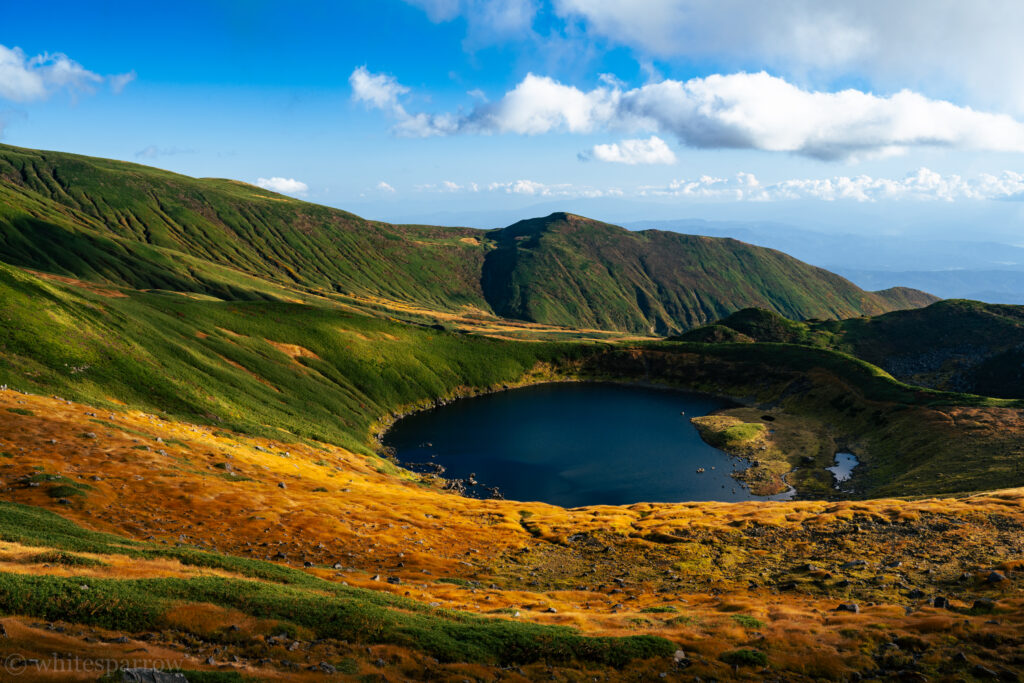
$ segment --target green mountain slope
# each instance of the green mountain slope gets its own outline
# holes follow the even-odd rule
[[[910,289],[868,293],[837,276],[777,252],[732,240],[653,231],[638,233],[564,213],[522,222],[498,231],[389,224],[365,220],[350,213],[297,200],[231,180],[195,179],[130,163],[0,146],[0,260],[18,266],[133,288],[195,292],[227,300],[290,299],[297,295],[348,296],[403,302],[440,311],[474,309],[538,323],[650,333],[685,330],[749,306],[764,307],[794,318],[870,315],[931,302],[933,297]]]
[[[880,367],[903,381],[932,388],[1003,398],[1024,398],[1024,306],[993,304],[964,300],[943,300],[920,309],[891,312],[880,316],[833,321],[794,322],[770,311],[759,309],[746,309],[726,317],[715,324],[695,329],[673,339],[680,341],[777,342],[829,348],[851,354]]]
[[[834,347],[846,350],[886,369],[895,376],[921,385],[1007,398],[1024,398],[1024,307],[963,300],[946,300],[916,311],[900,311],[866,320],[849,320],[838,326]]]
[[[201,292],[228,299],[265,297],[266,283],[322,291],[382,297],[425,304],[442,309],[467,303],[484,305],[477,281],[483,248],[463,230],[391,225],[364,220],[347,212],[307,203],[234,181],[195,179],[138,165],[52,152],[43,152],[0,146],[0,260],[16,265],[90,279],[99,279],[135,288]]]
[[[557,213],[542,219],[526,220],[489,234],[498,247],[485,256],[482,289],[493,309],[501,315],[546,323],[660,333],[689,329],[749,306],[765,307],[792,318],[840,318],[881,313],[901,307],[923,305],[936,299],[923,293],[900,289],[877,293],[866,292],[840,277],[801,262],[778,251],[753,246],[731,239],[702,237],[654,230],[631,232],[618,227],[569,214]]]

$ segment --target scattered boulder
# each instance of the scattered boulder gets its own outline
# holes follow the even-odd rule
[[[860,608],[858,604],[854,603],[843,603],[838,605],[835,609],[835,611],[840,612],[848,612],[856,614],[860,612]]]
[[[991,584],[996,584],[1001,583],[1008,580],[1007,576],[1001,572],[993,570],[986,578],[987,582]]]
[[[990,612],[994,610],[996,602],[990,599],[983,598],[975,600],[972,606],[972,611],[979,612]]]
[[[941,596],[937,596],[932,599],[931,603],[933,607],[941,609],[950,609],[950,604],[948,598]]]
[[[868,562],[862,559],[859,559],[846,562],[840,565],[840,568],[845,569],[850,569],[863,568],[867,566]]]

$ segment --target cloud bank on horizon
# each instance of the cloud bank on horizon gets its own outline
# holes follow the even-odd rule
[[[659,185],[644,185],[628,190],[616,186],[598,187],[568,183],[549,184],[529,179],[499,182],[458,184],[452,181],[417,186],[413,189],[420,192],[449,193],[482,191],[541,198],[576,198],[629,197],[676,198],[717,201],[767,202],[815,199],[825,201],[850,200],[867,203],[889,200],[936,200],[950,202],[960,199],[983,200],[1013,200],[1024,198],[1024,173],[1006,171],[998,175],[982,174],[975,178],[966,178],[956,174],[946,175],[923,167],[900,178],[875,177],[865,174],[810,178],[796,178],[764,183],[755,174],[741,171],[730,177],[704,175],[696,178],[678,178]],[[382,181],[377,188],[392,193],[398,190]]]

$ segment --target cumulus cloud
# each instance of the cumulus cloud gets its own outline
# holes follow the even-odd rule
[[[376,185],[376,189],[388,193],[394,193],[396,192],[395,188],[385,181],[381,181]]]
[[[652,135],[649,139],[627,139],[618,143],[602,144],[595,145],[591,150],[581,153],[580,158],[584,160],[594,159],[600,161],[632,165],[645,164],[673,164],[676,160],[675,154],[661,138]]]
[[[1016,0],[987,0],[978,3],[959,0],[859,0],[845,3],[814,0],[787,0],[783,2],[751,2],[747,0],[644,0],[643,5],[617,0],[405,0],[422,9],[433,22],[447,22],[461,17],[465,22],[467,49],[505,42],[529,42],[530,55],[552,65],[562,65],[624,45],[645,69],[653,69],[652,59],[683,59],[693,63],[715,63],[727,70],[768,70],[805,85],[823,87],[851,77],[877,91],[890,92],[907,87],[934,97],[1024,114],[1024,81],[1020,80],[1018,65],[1024,61],[1024,4]],[[543,35],[532,29],[539,15],[550,29]]]
[[[0,98],[21,103],[42,100],[59,91],[64,91],[74,95],[92,93],[98,85],[108,82],[115,93],[119,93],[134,77],[134,73],[106,77],[88,70],[62,53],[45,53],[30,58],[19,47],[9,48],[0,44]]]
[[[275,177],[267,178],[259,177],[256,182],[256,185],[262,188],[270,190],[277,193],[293,195],[303,195],[308,192],[308,185],[305,183],[292,178]]]
[[[604,78],[601,86],[585,91],[544,76],[529,74],[497,102],[481,104],[465,115],[409,113],[397,99],[409,91],[390,76],[371,74],[362,66],[352,73],[353,97],[390,112],[397,121],[395,128],[397,134],[424,136],[467,132],[535,135],[553,132],[586,133],[610,129],[639,130],[674,135],[683,145],[705,149],[749,149],[792,153],[824,160],[895,155],[913,147],[939,147],[992,151],[1024,151],[1024,125],[1008,115],[982,112],[905,90],[886,97],[851,89],[834,92],[809,91],[764,72],[715,75],[683,81],[668,79],[627,90]]]
[[[552,0],[555,13],[567,21],[582,24],[590,37],[635,49],[638,53],[664,58],[678,57],[715,62],[737,68],[766,68],[798,79],[821,82],[852,74],[878,88],[891,90],[911,84],[935,96],[948,97],[965,94],[986,106],[1005,105],[1024,112],[1024,86],[1017,69],[1024,57],[1024,4],[1016,0],[987,0],[981,4],[948,0],[860,0],[846,3],[794,0],[783,3],[752,3],[747,0],[645,0],[642,12],[620,0]]]

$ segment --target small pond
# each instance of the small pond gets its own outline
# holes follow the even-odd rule
[[[839,489],[841,483],[848,481],[852,476],[853,469],[859,465],[858,459],[852,453],[838,452],[835,455],[835,464],[831,467],[825,468],[833,474],[835,484],[835,488]]]
[[[393,449],[402,465],[419,472],[444,470],[443,477],[479,482],[466,487],[467,495],[483,498],[492,496],[491,487],[497,487],[506,499],[545,502],[568,507],[603,504],[614,505],[649,502],[769,500],[753,495],[729,474],[746,466],[745,462],[706,444],[688,419],[733,405],[725,400],[682,391],[609,383],[548,383],[461,400],[399,420],[383,437],[384,445]]]

